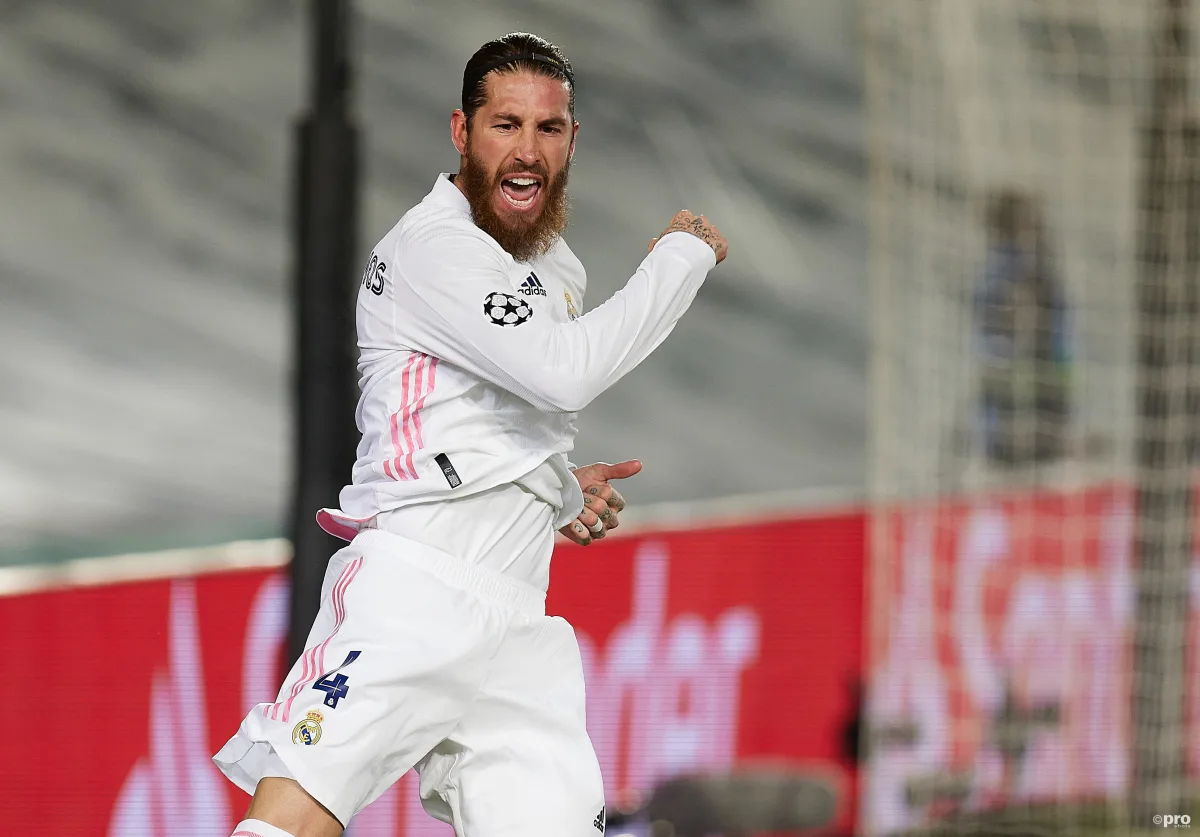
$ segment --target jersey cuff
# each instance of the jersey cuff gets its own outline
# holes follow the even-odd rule
[[[665,247],[676,251],[691,263],[708,271],[713,269],[716,265],[716,254],[711,246],[698,237],[690,233],[679,231],[672,231],[660,239],[655,246],[655,250]]]

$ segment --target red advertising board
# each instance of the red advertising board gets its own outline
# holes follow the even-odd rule
[[[615,539],[585,549],[563,546],[555,556],[548,609],[575,624],[587,669],[589,725],[612,799],[684,770],[719,769],[746,759],[779,758],[812,763],[850,778],[841,736],[854,711],[852,688],[861,670],[865,517],[858,511],[790,521]],[[5,792],[5,830],[14,834],[227,837],[249,800],[217,773],[209,760],[252,705],[275,696],[286,628],[287,575],[277,570],[246,570],[175,579],[33,593],[0,598],[0,648],[9,677],[0,776]],[[351,824],[351,837],[450,835],[420,810],[410,775]],[[843,803],[843,825],[854,807]]]
[[[864,779],[863,824],[868,834],[886,834],[919,826],[949,811],[1120,797],[1127,791],[1131,765],[1131,685],[1134,606],[1132,491],[1111,486],[1084,491],[912,504],[878,516],[871,577],[868,719],[878,738]],[[1189,727],[1186,744],[1191,774],[1200,777],[1200,621],[1200,563],[1194,563],[1190,581],[1191,608],[1180,675],[1187,682]]]

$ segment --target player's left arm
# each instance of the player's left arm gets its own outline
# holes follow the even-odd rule
[[[625,500],[610,481],[634,476],[641,471],[642,465],[637,459],[614,464],[598,463],[574,469],[573,472],[583,492],[585,505],[576,520],[558,531],[576,544],[587,546],[594,540],[603,539],[607,531],[619,526],[619,514],[626,506]]]

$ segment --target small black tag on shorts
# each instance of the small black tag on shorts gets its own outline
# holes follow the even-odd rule
[[[460,486],[462,481],[451,462],[446,454],[442,453],[435,456],[435,461],[439,466],[449,485],[452,489]]]

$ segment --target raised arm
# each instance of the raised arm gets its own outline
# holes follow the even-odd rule
[[[541,316],[512,293],[503,258],[484,240],[461,228],[447,227],[411,240],[401,240],[394,258],[396,283],[393,319],[396,342],[411,349],[431,354],[508,390],[547,412],[577,412],[645,359],[668,336],[718,259],[714,247],[690,232],[668,230],[654,246],[625,286],[606,302],[573,321],[559,324]],[[492,309],[504,307],[508,297],[510,317],[494,317]]]

